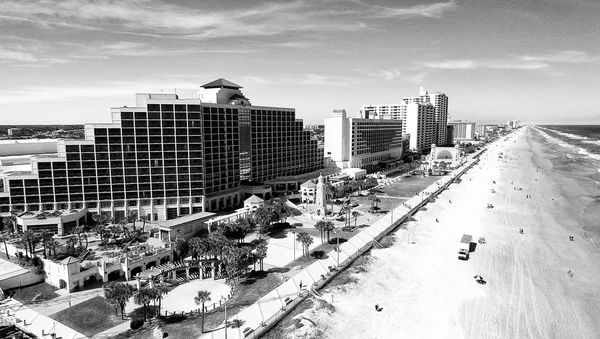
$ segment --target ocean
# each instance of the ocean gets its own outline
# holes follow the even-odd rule
[[[563,182],[562,187],[563,195],[573,200],[573,211],[581,216],[580,223],[586,237],[591,237],[597,246],[600,242],[600,226],[598,222],[600,215],[600,125],[542,125],[532,130],[530,137],[535,141],[545,144],[545,152],[552,164],[552,168],[548,174],[556,179],[556,182]],[[575,187],[571,183],[576,183]]]

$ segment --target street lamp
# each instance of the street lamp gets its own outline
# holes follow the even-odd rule
[[[337,256],[337,266],[339,266],[339,254],[340,250],[339,245],[339,238],[337,229],[333,231],[336,236],[337,246],[336,248]]]
[[[293,235],[293,246],[294,250],[293,254],[294,258],[294,262],[296,259],[295,253],[296,251],[296,246],[295,231],[292,231]]]
[[[225,297],[221,296],[221,299],[224,300],[224,304],[225,318],[225,327],[224,325],[225,334],[224,338],[227,339],[227,308],[226,304],[227,300]]]

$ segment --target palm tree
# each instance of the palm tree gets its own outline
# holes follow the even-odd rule
[[[94,214],[93,213],[92,218],[96,223],[98,225],[104,226],[108,221],[108,217],[106,215],[100,214]]]
[[[302,243],[303,247],[303,255],[305,255],[307,259],[310,259],[309,252],[309,246],[313,243],[313,239],[312,238],[308,233],[304,232],[301,232],[297,234],[297,241]]]
[[[314,226],[316,229],[320,231],[321,242],[323,245],[324,241],[325,223],[325,221],[321,220],[320,220]]]
[[[194,299],[194,300],[197,305],[202,305],[202,318],[201,329],[201,333],[204,333],[204,323],[205,307],[205,303],[211,301],[210,294],[212,294],[208,291],[204,290],[199,290],[198,292],[197,290],[197,294]]]
[[[82,235],[84,231],[84,227],[82,226],[76,226],[72,234],[76,235],[78,239],[79,246],[81,249],[82,245]]]
[[[266,241],[262,241],[256,248],[255,255],[258,260],[259,260],[260,264],[260,270],[262,271],[264,270],[263,263],[264,258],[266,258],[268,249]]]
[[[360,213],[356,211],[353,211],[352,213],[352,217],[354,218],[355,224],[355,228],[357,225],[357,220],[360,215]]]
[[[129,300],[134,294],[133,286],[127,284],[114,282],[110,282],[109,284],[104,286],[104,295],[107,302],[111,305],[115,306],[115,315],[117,312],[117,306],[121,311],[121,318],[124,319],[124,310],[126,305]]]
[[[44,259],[47,259],[47,254],[46,256],[48,237],[48,232],[44,230],[39,234],[41,242],[43,246],[43,253]]]
[[[46,246],[48,247],[49,253],[54,252],[54,256],[56,257],[57,247],[58,249],[59,244],[57,241],[52,238],[51,238],[47,240]]]
[[[10,218],[9,216],[10,223],[12,226],[12,233],[16,233],[17,231],[17,216],[23,211],[19,210],[11,210],[10,213]]]
[[[357,181],[355,180],[350,182],[349,182],[348,186],[352,189],[353,192],[359,190],[359,185]]]
[[[327,240],[329,243],[330,239],[330,232],[334,230],[335,229],[335,225],[330,221],[325,221],[325,223],[324,228],[327,234]]]
[[[185,255],[188,250],[189,246],[187,242],[183,238],[179,237],[177,237],[172,243],[173,249],[176,259],[180,257],[185,257]]]
[[[329,201],[330,205],[330,210],[333,214],[333,203],[334,195],[336,191],[335,189],[330,182],[326,182],[324,187],[326,195],[326,199]],[[326,216],[326,211],[324,211],[324,216]]]
[[[168,293],[170,290],[167,284],[163,283],[157,283],[154,288],[156,290],[159,302],[158,313],[160,315],[162,304],[162,300],[164,295],[168,294]]]
[[[134,303],[137,305],[143,306],[144,314],[144,322],[146,321],[147,317],[147,309],[154,298],[154,294],[156,294],[149,288],[141,288],[138,292],[138,293],[134,295]]]
[[[358,194],[361,195],[363,187],[365,187],[365,181],[363,179],[359,179],[354,181],[358,184]]]
[[[238,239],[241,244],[243,242],[246,236],[252,229],[252,225],[249,219],[244,217],[237,219],[234,224],[235,233],[239,235]]]
[[[201,238],[197,237],[192,237],[188,242],[189,247],[193,258],[195,259],[199,257],[200,247],[201,247],[203,242]]]
[[[8,237],[7,236],[5,233],[4,234],[0,234],[0,241],[2,241],[4,243],[5,251],[6,256],[9,261],[10,259],[10,257],[8,252],[7,245],[6,241]]]
[[[267,231],[272,219],[274,214],[272,210],[271,209],[264,206],[262,206],[256,210],[253,215],[254,218],[257,222],[259,226],[259,234],[260,236]]]
[[[72,253],[74,256],[75,252],[75,247],[77,243],[77,239],[74,237],[69,237],[71,238],[67,239],[67,248],[72,248]]]
[[[381,199],[376,196],[375,193],[370,193],[367,199],[371,201],[371,207],[370,209],[372,213],[374,211],[377,204],[377,203],[381,202]]]

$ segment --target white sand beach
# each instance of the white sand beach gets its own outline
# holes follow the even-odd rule
[[[356,285],[325,289],[326,299],[334,298],[335,313],[310,309],[297,316],[308,319],[300,329],[290,330],[290,339],[322,331],[325,338],[599,338],[600,324],[596,318],[600,311],[600,253],[591,242],[585,240],[576,214],[570,213],[572,201],[562,198],[555,182],[546,175],[550,162],[544,160],[536,143],[526,138],[531,128],[523,128],[508,138],[490,145],[479,164],[464,175],[460,184],[453,184],[423,211],[415,215],[416,221],[408,222],[408,229],[397,232],[398,240],[391,248],[372,251],[373,263],[367,266],[367,273],[357,275]],[[457,252],[462,233],[472,234],[474,238],[485,237],[487,244],[478,244],[468,261],[457,260]],[[474,275],[481,275],[488,284],[482,286],[474,280]],[[375,311],[376,303],[384,309],[380,312]],[[486,209],[487,202],[493,204],[493,209]],[[568,235],[574,235],[575,241],[568,241]],[[570,268],[574,277],[566,275]],[[519,234],[519,228],[524,228],[524,234]],[[499,152],[505,153],[498,159]]]

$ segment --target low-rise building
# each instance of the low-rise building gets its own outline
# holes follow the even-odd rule
[[[402,120],[348,118],[345,110],[334,110],[331,118],[325,119],[325,156],[330,157],[339,169],[356,168],[362,168],[369,172],[377,172],[380,168],[379,162],[394,159],[400,159],[402,155]]]
[[[448,125],[452,125],[454,129],[453,134],[453,142],[467,141],[471,141],[475,139],[475,126],[476,122],[472,121],[461,120],[452,121],[448,122]]]
[[[84,209],[60,210],[36,212],[29,211],[21,213],[16,216],[17,230],[20,231],[27,231],[40,232],[45,231],[52,235],[58,235],[60,236],[70,234],[75,227],[86,225],[87,209],[83,208]]]
[[[190,239],[203,229],[209,232],[206,222],[216,214],[211,212],[202,212],[179,217],[175,219],[160,221],[153,223],[159,229],[159,239],[168,242],[173,240],[176,238],[182,238],[186,240]]]

